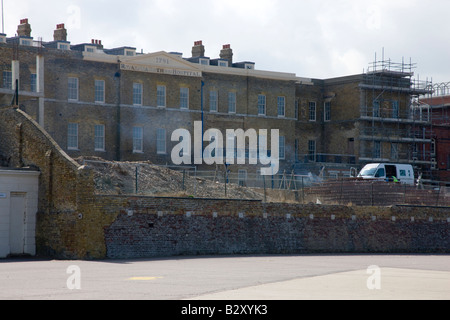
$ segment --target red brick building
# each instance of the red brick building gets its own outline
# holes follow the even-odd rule
[[[428,116],[432,118],[430,130],[432,130],[433,142],[427,151],[429,151],[434,163],[432,172],[434,179],[450,184],[450,95],[446,95],[438,96],[434,96],[430,98],[422,99],[421,103],[430,106],[427,110]]]

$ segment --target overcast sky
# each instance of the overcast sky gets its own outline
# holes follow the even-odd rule
[[[326,78],[362,73],[376,57],[381,60],[384,47],[384,58],[395,62],[410,61],[417,64],[415,71],[416,77],[433,79],[433,83],[450,81],[450,1],[446,0],[277,0],[126,0],[20,0],[4,0],[4,32],[9,36],[15,36],[20,19],[28,18],[32,28],[32,36],[37,40],[40,36],[45,41],[51,41],[57,24],[65,23],[68,30],[68,40],[73,44],[89,42],[93,39],[100,39],[106,48],[130,46],[146,53],[159,51],[182,52],[184,57],[190,57],[194,41],[201,40],[206,47],[206,56],[217,59],[223,44],[231,44],[235,61],[254,61],[257,69],[294,73],[301,77]]]

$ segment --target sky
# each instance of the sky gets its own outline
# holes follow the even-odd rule
[[[230,44],[234,54],[234,61],[251,61],[256,63],[256,69],[262,70],[293,73],[300,77],[323,79],[361,73],[365,71],[374,60],[390,59],[394,62],[414,63],[415,79],[437,82],[450,82],[450,25],[449,21],[450,1],[446,0],[277,0],[123,0],[21,0],[19,6],[16,0],[3,0],[4,33],[9,37],[15,35],[21,19],[28,18],[32,29],[32,36],[36,40],[41,37],[43,41],[51,41],[57,24],[65,23],[68,33],[68,39],[72,44],[87,43],[94,39],[101,40],[105,48],[129,46],[145,53],[161,51],[183,53],[183,57],[191,57],[191,51],[195,41],[202,40],[206,48],[206,56],[218,58],[223,44]]]

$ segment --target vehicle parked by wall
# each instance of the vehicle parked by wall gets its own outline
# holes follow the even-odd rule
[[[410,185],[415,185],[415,179],[414,170],[412,165],[400,164],[375,163],[366,165],[360,172],[358,176],[360,178],[368,180],[378,180],[382,181],[393,182]]]

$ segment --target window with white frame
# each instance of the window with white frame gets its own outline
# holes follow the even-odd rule
[[[157,154],[166,154],[166,130],[161,128],[157,129],[157,141],[156,139]]]
[[[199,60],[199,64],[202,65],[208,65],[210,64],[210,60],[205,58],[200,58]]]
[[[228,112],[231,113],[236,113],[236,93],[234,92],[229,92],[228,95]]]
[[[143,128],[141,127],[134,127],[133,130],[133,152],[136,153],[142,153],[143,151]]]
[[[309,105],[309,121],[315,122],[317,118],[316,102],[310,102]]]
[[[140,83],[133,83],[133,105],[138,106],[142,106],[143,104],[143,85]]]
[[[309,160],[314,162],[316,159],[316,141],[314,140],[309,140],[308,143],[308,156]]]
[[[166,87],[162,85],[158,85],[157,88],[157,106],[160,107],[166,107]]]
[[[66,50],[64,51],[70,50],[70,46],[67,44],[62,43],[58,43],[57,46],[59,50]]]
[[[189,88],[183,87],[181,88],[180,89],[180,108],[183,109],[189,109]]]
[[[279,139],[279,159],[285,160],[285,138],[284,136],[280,136]]]
[[[95,80],[95,103],[104,103],[105,101],[105,81],[103,80]]]
[[[94,132],[95,138],[94,136],[95,144],[95,151],[105,151],[105,126],[103,125],[95,125],[95,134]]]
[[[212,90],[210,92],[210,112],[218,112],[218,91]]]
[[[242,170],[242,169],[238,171],[238,182],[239,186],[246,186],[247,182],[247,170]]]
[[[266,115],[266,96],[261,94],[259,95],[258,96],[258,115],[262,116],[265,115]]]
[[[33,73],[30,76],[30,91],[33,92],[37,92],[37,74]]]
[[[78,145],[78,123],[69,123],[68,126],[68,149],[71,150],[78,150],[79,146]]]
[[[3,71],[3,88],[12,90],[12,72],[10,71]]]
[[[68,79],[68,99],[74,101],[78,101],[79,97],[78,90],[79,92],[79,83],[78,78],[70,77]]]
[[[327,122],[331,121],[331,102],[325,102],[324,105],[324,121]]]
[[[277,102],[278,116],[281,117],[285,117],[285,98],[284,96],[280,96],[277,98]]]

